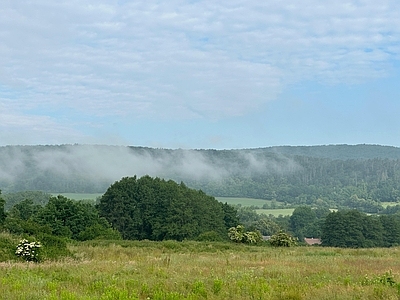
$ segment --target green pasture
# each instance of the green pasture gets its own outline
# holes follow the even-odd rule
[[[343,249],[323,247],[310,247],[276,248],[265,246],[246,246],[233,243],[187,242],[166,241],[162,242],[138,241],[94,241],[90,242],[69,244],[69,250],[75,255],[71,258],[39,263],[26,263],[10,261],[0,263],[0,299],[14,300],[29,299],[94,299],[181,300],[223,299],[238,300],[263,299],[323,300],[338,299],[342,300],[359,299],[400,299],[400,248],[378,249]]]
[[[256,209],[256,212],[259,214],[263,214],[270,215],[270,214],[276,217],[280,216],[278,215],[289,216],[293,214],[294,208],[288,208],[286,209]]]
[[[74,200],[96,200],[97,197],[100,197],[104,194],[100,193],[52,193],[53,196],[61,195],[67,198]]]
[[[381,205],[385,208],[389,206],[393,206],[400,205],[400,203],[394,202],[381,202]]]
[[[225,202],[232,205],[239,205],[239,204],[244,207],[255,206],[261,207],[265,204],[266,204],[270,205],[271,201],[269,200],[260,199],[250,198],[245,198],[227,197],[214,197],[219,201],[225,203]]]

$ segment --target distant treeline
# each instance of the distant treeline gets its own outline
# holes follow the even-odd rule
[[[228,241],[228,236],[232,241],[232,229],[244,228],[239,233],[241,243],[244,237],[258,237],[254,243],[261,242],[261,236],[276,236],[283,232],[287,232],[298,238],[300,244],[304,243],[304,238],[320,238],[323,246],[360,248],[373,247],[390,247],[400,245],[400,205],[394,206],[392,210],[385,210],[385,214],[377,215],[368,215],[355,210],[340,210],[333,212],[326,208],[313,208],[309,206],[298,206],[291,216],[277,216],[258,214],[249,207],[236,207],[221,203],[214,198],[201,191],[188,188],[185,184],[163,179],[144,176],[140,178],[134,177],[125,177],[111,185],[103,196],[98,199],[96,204],[92,201],[75,201],[62,196],[55,197],[41,192],[22,192],[4,195],[8,204],[12,204],[10,209],[4,211],[5,203],[0,194],[0,231],[6,231],[16,235],[33,236],[37,238],[54,236],[58,238],[78,240],[107,239],[149,240],[161,241],[168,240]],[[241,236],[241,232],[246,234]]]
[[[58,146],[16,146],[0,147],[0,187],[5,193],[28,190],[37,190],[49,192],[103,193],[110,184],[125,176],[141,176],[146,174],[185,183],[189,187],[202,190],[212,196],[247,197],[273,200],[292,205],[309,205],[333,208],[355,208],[365,212],[376,213],[382,211],[381,202],[398,202],[400,198],[400,148],[375,145],[342,145],[299,147],[276,147],[234,150],[174,150],[137,147],[67,145]]]

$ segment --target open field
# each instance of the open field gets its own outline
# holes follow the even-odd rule
[[[229,204],[233,205],[237,205],[239,204],[243,206],[243,207],[254,206],[262,207],[265,203],[266,204],[270,205],[271,201],[269,200],[260,199],[248,198],[225,197],[214,197],[219,201],[224,203],[226,202]]]
[[[400,248],[382,249],[342,249],[313,247],[275,248],[260,246],[247,246],[230,243],[164,242],[137,241],[105,242],[104,241],[71,244],[69,249],[75,253],[76,259],[37,264],[29,263],[0,263],[0,299],[160,299],[282,299],[400,299]]]
[[[67,198],[74,200],[96,200],[96,198],[101,196],[104,194],[100,193],[52,193],[53,196],[61,195]]]
[[[381,205],[385,208],[389,206],[395,206],[400,204],[400,203],[394,202],[381,202]]]
[[[260,214],[264,214],[268,215],[272,214],[273,216],[278,217],[279,215],[288,216],[292,215],[294,208],[288,208],[286,209],[256,209],[256,212]]]

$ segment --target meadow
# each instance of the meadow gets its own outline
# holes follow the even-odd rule
[[[259,214],[272,215],[275,217],[277,217],[281,215],[284,216],[291,216],[293,212],[296,209],[292,208],[285,208],[283,209],[256,209],[255,211]]]
[[[214,197],[219,201],[225,203],[225,202],[232,205],[240,205],[244,207],[255,206],[261,207],[265,204],[271,205],[271,201],[269,200],[260,199],[250,198],[228,197]]]
[[[0,263],[0,299],[152,299],[156,300],[193,299],[378,299],[400,299],[400,248],[378,249],[348,249],[313,247],[275,248],[267,246],[249,246],[231,243],[214,243],[186,241],[182,242],[168,241],[161,242],[141,241],[92,241],[71,243],[68,247],[74,256],[65,259],[38,263],[6,262]]]
[[[103,195],[102,193],[52,193],[52,196],[62,195],[63,196],[70,199],[75,200],[95,200]]]

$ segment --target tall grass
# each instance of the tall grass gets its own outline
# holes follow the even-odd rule
[[[400,248],[382,249],[344,249],[309,247],[279,248],[246,246],[228,243],[182,242],[167,241],[163,242],[127,242],[98,242],[72,243],[69,248],[76,258],[38,264],[9,262],[0,264],[0,299],[400,299]]]

